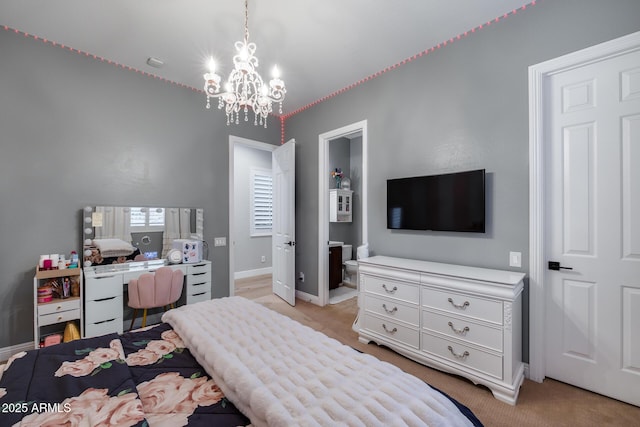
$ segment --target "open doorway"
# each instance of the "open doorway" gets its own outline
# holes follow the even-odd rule
[[[271,216],[269,209],[271,193],[272,153],[277,146],[234,136],[229,136],[229,295],[241,295],[253,300],[272,293],[272,242],[270,222]]]
[[[367,124],[365,120],[319,135],[319,188],[318,283],[318,294],[319,304],[323,306],[329,303],[332,295],[339,298],[350,292],[348,287],[355,285],[355,280],[347,280],[343,274],[340,285],[336,286],[334,277],[342,264],[346,262],[342,254],[350,249],[350,259],[355,261],[358,247],[368,243],[367,225],[368,221],[367,208],[367,159],[368,153]],[[331,198],[338,200],[348,201],[350,213],[337,217],[329,212],[332,205]],[[340,195],[333,194],[338,186],[343,187],[345,178],[349,180],[349,192],[343,194],[344,199],[339,199]],[[332,174],[337,167],[343,175],[339,186]],[[337,248],[340,256],[333,252]],[[334,258],[334,265],[329,261]]]

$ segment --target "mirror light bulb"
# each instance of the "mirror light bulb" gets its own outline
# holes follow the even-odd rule
[[[215,62],[213,58],[214,57],[211,57],[208,62],[207,65],[210,73],[215,73]]]
[[[275,79],[279,79],[280,77],[280,72],[276,64],[273,68],[272,73],[273,78]]]

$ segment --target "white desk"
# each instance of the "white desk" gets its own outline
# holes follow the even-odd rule
[[[191,304],[197,302],[211,299],[211,262],[207,261],[191,264],[168,264],[162,260],[136,262],[87,267],[84,268],[84,329],[84,337],[92,337],[114,332],[123,333],[124,309],[124,290],[130,280],[139,277],[142,273],[152,272],[163,266],[167,266],[175,270],[182,270],[184,274],[186,304]]]

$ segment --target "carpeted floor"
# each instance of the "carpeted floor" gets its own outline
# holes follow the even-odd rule
[[[475,385],[466,379],[434,370],[414,362],[384,347],[380,347],[374,344],[363,344],[358,341],[358,334],[351,329],[357,310],[357,299],[353,298],[337,304],[320,307],[305,301],[296,300],[296,306],[292,307],[271,293],[270,285],[266,289],[255,284],[251,290],[236,287],[236,295],[242,295],[324,333],[348,345],[393,364],[423,380],[453,397],[471,409],[486,426],[532,427],[547,426],[640,426],[640,408],[611,399],[547,378],[542,384],[525,380],[516,406],[511,406],[495,399],[487,388]]]

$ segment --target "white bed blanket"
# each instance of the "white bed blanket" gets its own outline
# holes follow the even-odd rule
[[[129,243],[120,239],[114,238],[112,239],[94,239],[93,244],[99,249],[102,256],[105,257],[110,257],[127,256],[132,254],[136,249]]]
[[[164,314],[163,321],[168,322],[182,338],[189,349],[235,405],[250,418],[254,426],[436,426],[470,426],[470,422],[451,401],[419,379],[390,364],[369,355],[361,353],[327,336],[274,311],[241,297],[230,297],[184,306]]]

